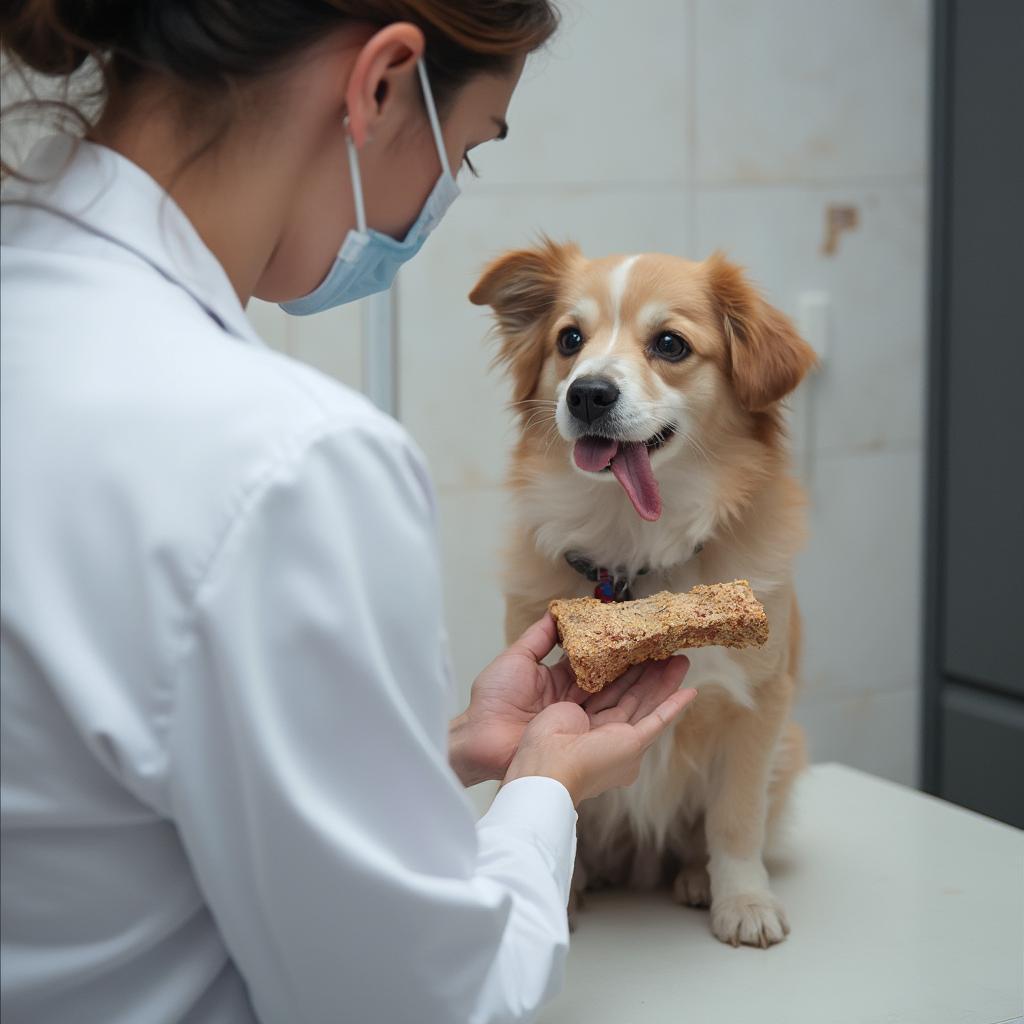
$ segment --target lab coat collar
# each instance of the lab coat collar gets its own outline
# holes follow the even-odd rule
[[[7,180],[3,190],[3,202],[46,208],[138,256],[169,281],[185,289],[222,328],[238,338],[258,345],[264,344],[253,329],[222,265],[207,247],[183,211],[161,186],[137,165],[107,147],[61,135],[40,140],[19,170],[31,181]]]

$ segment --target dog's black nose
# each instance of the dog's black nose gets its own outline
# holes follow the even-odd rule
[[[607,378],[591,376],[577,378],[570,386],[567,393],[567,401],[570,412],[577,419],[588,425],[592,424],[602,416],[614,405],[620,393],[616,385]]]

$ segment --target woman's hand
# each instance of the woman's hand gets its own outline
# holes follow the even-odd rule
[[[513,766],[517,777],[528,774],[552,775],[567,785],[575,803],[589,795],[599,779],[611,775],[626,777],[643,751],[693,696],[693,691],[677,692],[689,664],[685,657],[677,657],[631,669],[596,695],[578,688],[567,660],[550,667],[540,663],[555,645],[557,634],[553,619],[548,613],[482,672],[473,685],[470,707],[450,724],[449,760],[464,786],[494,778],[509,781]],[[512,763],[529,726],[548,708],[548,712],[530,732],[530,743]],[[628,781],[604,784],[597,792],[611,785],[626,785]]]
[[[696,695],[696,691],[677,689],[688,664],[684,658],[684,666],[672,665],[671,660],[652,664],[644,669],[644,675],[650,675],[649,691],[644,698],[630,700],[641,680],[614,705],[594,713],[568,701],[553,704],[540,713],[526,729],[504,779],[505,783],[527,776],[547,776],[562,782],[575,805],[612,788],[628,786],[636,781],[644,754]]]

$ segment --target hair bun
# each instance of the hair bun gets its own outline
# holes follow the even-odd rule
[[[33,70],[48,75],[67,75],[76,70],[90,54],[109,50],[121,41],[130,23],[134,21],[133,11],[143,0],[60,0],[14,0],[1,20],[4,48],[16,58]]]

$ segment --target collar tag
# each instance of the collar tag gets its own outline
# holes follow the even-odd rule
[[[606,569],[598,569],[598,582],[594,589],[594,596],[605,603],[610,603],[624,599],[616,596],[616,582]],[[624,592],[628,593],[628,587],[626,587]]]
[[[593,561],[580,552],[575,550],[565,552],[564,557],[569,566],[578,573],[596,584],[593,593],[594,597],[605,603],[628,601],[633,599],[631,588],[633,579],[624,567],[620,567],[613,572]],[[699,543],[694,547],[693,556],[699,554],[704,547],[703,543]],[[642,576],[648,573],[650,567],[644,566],[634,575]]]
[[[623,567],[613,572],[600,566],[577,551],[565,552],[565,559],[572,568],[587,579],[596,583],[593,593],[594,597],[605,603],[618,602],[632,600],[631,586],[632,580]],[[638,575],[643,575],[648,571],[646,567],[639,571]]]

